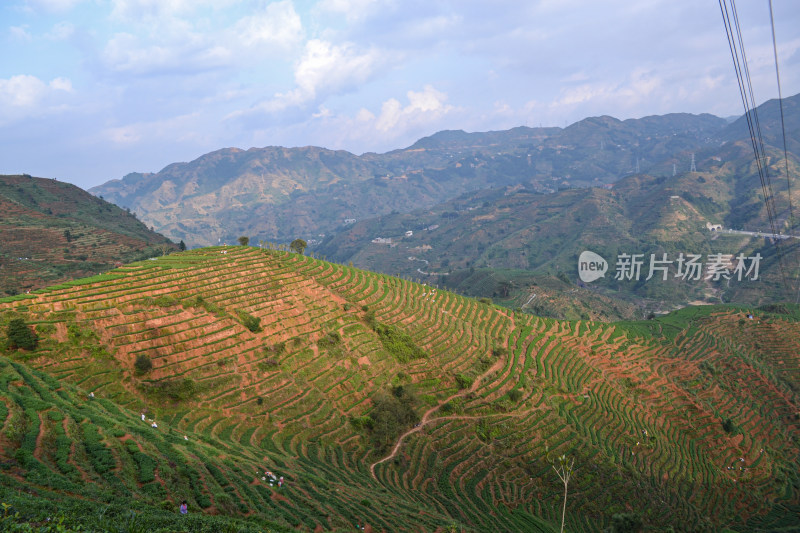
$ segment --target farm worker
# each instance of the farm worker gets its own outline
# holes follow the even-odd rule
[[[89,397],[89,398],[94,399],[94,397],[95,397],[93,392],[90,392]]]
[[[158,427],[155,421],[154,421],[151,426],[152,428],[156,428]]]
[[[187,514],[188,512],[188,505],[186,501],[185,500],[181,503],[180,508],[180,513],[183,514]]]
[[[143,413],[141,413],[141,420],[144,421],[145,421],[145,414]]]

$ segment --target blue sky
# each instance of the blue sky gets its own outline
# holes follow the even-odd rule
[[[8,0],[0,4],[0,173],[23,173],[60,179],[87,188],[135,171],[154,172],[173,162],[190,160],[222,147],[302,146],[314,145],[356,153],[385,151],[410,145],[417,139],[443,129],[496,130],[522,125],[564,126],[588,116],[609,115],[622,119],[673,112],[712,113],[720,116],[741,115],[742,109],[717,0],[281,0]],[[740,1],[738,7],[757,102],[778,97],[767,0]],[[783,95],[800,93],[800,1],[773,0]]]

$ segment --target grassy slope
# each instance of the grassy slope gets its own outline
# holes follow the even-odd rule
[[[504,530],[552,531],[560,516],[561,488],[545,456],[564,453],[577,457],[566,517],[569,531],[600,531],[615,511],[638,510],[650,526],[674,525],[683,530],[766,530],[794,524],[800,507],[798,394],[800,383],[798,308],[774,309],[747,320],[744,309],[729,307],[687,309],[653,321],[606,325],[594,322],[564,322],[518,314],[429,287],[287,253],[230,246],[197,250],[120,268],[101,281],[46,291],[25,300],[0,304],[2,322],[19,315],[34,324],[42,340],[34,353],[8,352],[0,376],[0,458],[4,483],[67,498],[83,494],[102,503],[114,495],[156,506],[188,498],[191,508],[274,521],[280,526],[346,530],[358,522],[381,530],[430,530],[455,524],[469,531]],[[367,436],[347,421],[370,412],[372,398],[390,385],[414,383],[424,425],[404,438],[395,457],[369,468],[383,456],[371,453]],[[395,324],[430,356],[398,364],[369,325],[365,304],[380,323]],[[289,485],[279,493],[259,480],[261,468],[285,475]],[[136,377],[132,364],[140,353],[152,358],[154,370]],[[262,331],[255,334],[240,324],[240,310],[261,319]],[[139,419],[143,409],[160,423],[157,433]],[[87,403],[71,386],[94,392],[98,399]],[[729,417],[741,430],[729,435],[721,425]],[[472,387],[459,390],[457,375],[472,381]]]
[[[3,243],[0,252],[0,295],[40,288],[65,280],[78,278],[106,271],[120,264],[159,254],[162,247],[169,251],[175,250],[176,246],[165,238],[151,231],[133,216],[118,207],[93,196],[73,185],[53,180],[26,176],[0,176],[0,233]]]

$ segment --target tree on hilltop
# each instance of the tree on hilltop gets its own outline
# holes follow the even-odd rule
[[[290,243],[290,249],[300,254],[303,254],[308,242],[302,239],[298,238]]]
[[[249,243],[249,237],[245,236],[240,236],[238,239],[239,244],[242,246],[247,246]]]

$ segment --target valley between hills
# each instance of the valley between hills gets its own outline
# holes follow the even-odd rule
[[[559,531],[564,488],[550,464],[563,454],[576,460],[566,505],[566,531],[601,532],[626,516],[636,516],[649,531],[790,531],[800,515],[800,345],[800,308],[789,303],[754,307],[728,305],[688,308],[649,320],[608,323],[540,318],[422,284],[279,250],[229,246],[201,248],[125,265],[102,275],[0,299],[0,499],[4,504],[3,527],[46,526],[48,519],[61,520],[62,531],[353,531]],[[27,349],[16,345],[20,322],[37,341]],[[175,509],[187,499],[191,513],[180,517]],[[286,479],[279,487],[266,472]]]

